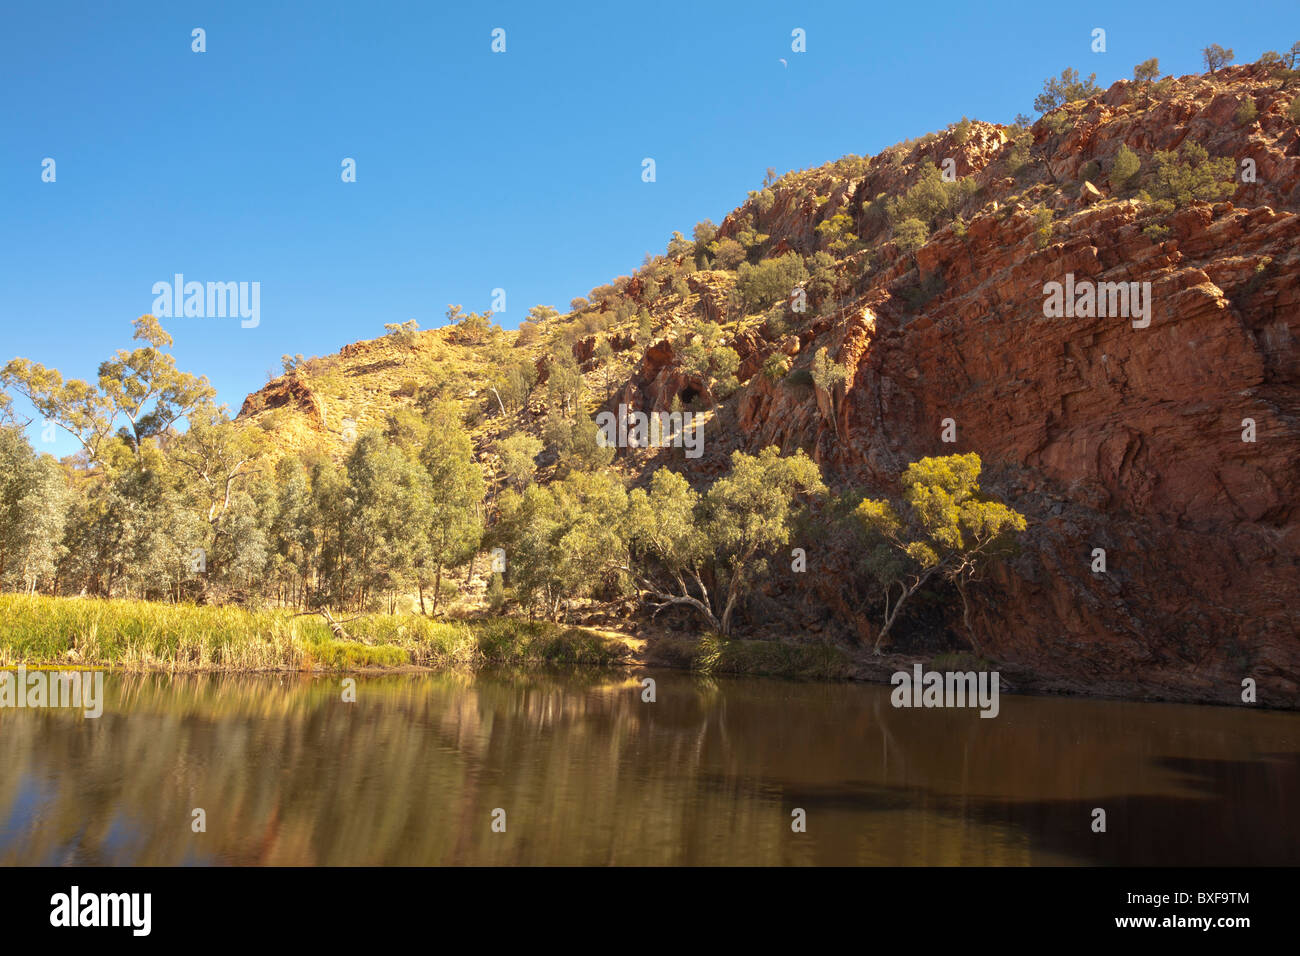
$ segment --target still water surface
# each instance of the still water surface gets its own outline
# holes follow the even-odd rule
[[[1047,864],[1300,864],[1300,715],[1232,708],[1003,696],[998,718],[981,720],[976,710],[893,709],[887,686],[703,678],[680,672],[656,672],[657,702],[643,703],[639,676],[532,674],[416,675],[357,679],[357,702],[344,703],[339,677],[108,676],[105,712],[97,721],[68,711],[0,710],[0,864],[170,865],[693,864],[1002,865]],[[807,833],[790,832],[795,807],[807,812]],[[191,832],[193,808],[206,810],[206,833]],[[1107,813],[1107,833],[1092,832],[1092,810]],[[496,808],[506,810],[506,833],[491,830]]]

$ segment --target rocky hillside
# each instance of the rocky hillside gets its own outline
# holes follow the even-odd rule
[[[678,449],[623,451],[615,462],[635,481],[666,463],[701,481],[721,471],[732,448],[805,449],[819,461],[831,485],[890,491],[905,465],[921,456],[976,451],[985,460],[985,490],[1014,503],[1031,520],[1021,553],[975,590],[975,628],[989,657],[1029,668],[1057,686],[1235,700],[1246,676],[1267,693],[1295,701],[1300,673],[1300,346],[1300,139],[1295,104],[1300,82],[1257,63],[1147,84],[1120,82],[1085,101],[1067,103],[1027,127],[965,122],[867,158],[852,157],[773,180],[698,241],[676,240],[667,254],[600,289],[570,312],[466,344],[450,329],[358,342],[333,357],[311,360],[247,398],[239,419],[273,431],[281,448],[343,451],[348,429],[377,425],[452,368],[473,408],[476,443],[489,466],[495,437],[517,428],[539,432],[547,408],[545,388],[510,409],[490,387],[505,355],[534,365],[543,384],[558,354],[570,351],[588,381],[589,407],[697,408],[707,415],[705,455],[689,460]],[[871,626],[844,585],[852,557],[829,546],[808,551],[817,573],[770,589],[773,627],[871,637]],[[1048,288],[1067,283],[1149,283],[1149,325],[1127,315],[1046,314]],[[769,305],[754,289],[754,268],[792,256],[804,265],[796,296]],[[709,322],[738,359],[733,381],[713,377],[688,347],[710,337]],[[901,630],[958,634],[960,621],[941,608]],[[821,349],[844,370],[843,382],[823,389],[808,372]],[[1098,548],[1105,550],[1106,571],[1092,570]]]

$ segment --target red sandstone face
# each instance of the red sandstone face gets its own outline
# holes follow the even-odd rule
[[[1193,139],[1215,155],[1255,160],[1257,182],[1241,184],[1231,202],[1194,204],[1171,215],[1163,242],[1143,234],[1151,213],[1138,202],[1101,202],[1075,185],[1060,200],[1052,242],[1039,249],[1032,215],[1006,203],[1012,189],[988,167],[1002,144],[997,128],[977,123],[963,149],[935,140],[908,159],[959,154],[958,170],[977,172],[989,203],[970,219],[965,238],[943,229],[912,258],[885,248],[871,285],[851,307],[815,323],[794,343],[735,340],[745,378],[730,447],[806,447],[839,482],[888,486],[908,462],[922,456],[977,451],[985,461],[988,491],[1013,497],[1032,520],[1021,556],[998,568],[979,600],[979,630],[994,656],[1058,678],[1061,686],[1130,687],[1134,673],[1160,692],[1236,701],[1245,675],[1294,704],[1300,676],[1300,293],[1300,138],[1284,111],[1292,96],[1248,65],[1182,81],[1168,100],[1143,113],[1124,105],[1124,82],[1086,105],[1075,104],[1073,130],[1056,137],[1039,122],[1036,139],[1048,145],[1050,172],[1068,184],[1092,158],[1105,169],[1121,142],[1145,154]],[[1149,328],[1135,329],[1126,318],[1043,318],[1044,284],[1075,280],[1150,282],[1155,314]],[[824,346],[853,369],[845,389],[809,396],[755,374],[772,351],[803,354]],[[662,408],[682,384],[667,343],[652,350],[620,398]],[[796,248],[811,249],[816,208],[780,194],[758,228]],[[904,189],[910,165],[886,165],[831,196],[830,204]],[[817,579],[818,598],[869,634],[833,574]],[[942,292],[915,310],[897,293],[928,275],[942,278]],[[1231,119],[1246,95],[1259,103],[1258,123],[1243,129]],[[1108,574],[1091,573],[1092,548],[1107,549]],[[940,421],[956,420],[957,443],[940,442]],[[1243,419],[1256,422],[1256,442],[1243,442]]]

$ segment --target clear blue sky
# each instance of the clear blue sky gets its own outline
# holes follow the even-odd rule
[[[514,328],[534,303],[560,306],[663,250],[672,231],[726,215],[772,166],[779,172],[822,164],[846,153],[867,154],[967,116],[1006,123],[1030,106],[1045,77],[1073,65],[1107,85],[1153,55],[1167,74],[1198,71],[1202,46],[1220,42],[1246,61],[1300,39],[1300,5],[1258,0],[1240,8],[1211,2],[1074,4],[658,2],[627,4],[303,2],[10,3],[0,17],[0,195],[5,237],[0,263],[0,362],[17,354],[92,380],[99,361],[130,342],[130,322],[153,306],[152,285],[181,271],[189,280],[261,282],[261,325],[243,330],[236,319],[167,319],[180,368],[207,374],[234,411],[285,353],[326,354],[406,319],[437,327],[449,302],[486,310],[495,287],[508,293],[502,323]],[[1107,29],[1107,53],[1090,52],[1092,28]],[[342,158],[356,158],[357,183],[340,182]],[[207,53],[191,53],[192,28],[206,29]],[[641,182],[642,158],[656,159],[657,182]],[[791,52],[791,30],[806,30],[807,53]],[[57,182],[41,183],[43,158],[56,159]],[[506,53],[490,52],[494,27],[506,29]],[[40,449],[70,453],[70,438]]]

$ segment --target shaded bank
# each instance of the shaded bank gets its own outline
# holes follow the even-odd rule
[[[322,616],[297,614],[283,609],[251,610],[239,607],[162,604],[142,601],[0,595],[0,665],[95,666],[143,670],[253,672],[542,665],[561,664],[600,667],[653,663],[711,673],[843,680],[851,676],[850,654],[826,643],[800,644],[775,641],[724,641],[707,634],[700,638],[665,638],[649,643],[613,631],[510,618],[439,620],[413,615],[372,614],[343,619],[346,637],[338,636]]]

